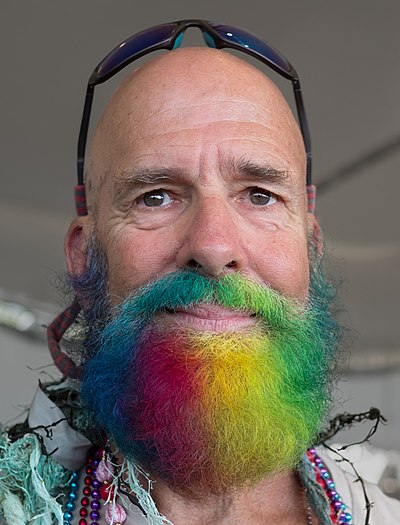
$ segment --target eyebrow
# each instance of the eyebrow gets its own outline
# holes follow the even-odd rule
[[[270,165],[253,162],[242,157],[238,159],[231,158],[220,163],[220,168],[223,172],[235,177],[236,178],[255,178],[263,182],[288,189],[292,187],[293,181],[290,171],[276,168]]]
[[[143,168],[145,169],[139,169],[127,170],[120,173],[115,179],[114,199],[118,201],[123,200],[133,192],[141,189],[149,185],[156,184],[165,181],[169,181],[178,179],[183,176],[182,170],[162,168],[150,169]]]

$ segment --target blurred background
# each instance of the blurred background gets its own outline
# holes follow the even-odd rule
[[[398,0],[337,0],[328,3],[317,0],[248,0],[203,0],[137,1],[71,0],[64,2],[49,0],[22,1],[2,2],[0,25],[2,80],[0,223],[0,419],[7,424],[19,418],[30,401],[39,377],[44,380],[57,375],[51,364],[42,328],[62,306],[64,301],[54,285],[58,274],[64,271],[63,237],[74,214],[73,189],[76,178],[76,144],[87,80],[97,63],[118,43],[138,31],[155,24],[185,18],[203,18],[243,26],[278,48],[294,65],[300,76],[313,142],[314,176],[317,186],[317,214],[324,230],[330,270],[340,282],[340,300],[343,306],[342,323],[351,330],[334,412],[362,412],[377,406],[388,420],[372,439],[373,445],[387,451],[383,457],[373,449],[352,452],[362,461],[368,476],[381,484],[389,494],[400,496],[399,470],[400,438],[400,230],[399,226],[400,164],[400,5]],[[93,122],[120,78],[96,89]],[[365,437],[371,424],[362,423],[334,438],[343,444]],[[184,42],[203,46],[200,34],[193,29]],[[280,83],[291,102],[290,83]]]

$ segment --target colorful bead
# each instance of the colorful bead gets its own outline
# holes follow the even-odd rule
[[[100,488],[100,496],[105,502],[109,499],[113,499],[115,490],[114,486],[112,486],[106,481],[105,481]]]
[[[98,510],[100,508],[100,504],[98,500],[93,500],[90,505],[93,510]]]
[[[100,513],[96,510],[92,510],[90,514],[90,518],[93,520],[98,520],[100,517]]]

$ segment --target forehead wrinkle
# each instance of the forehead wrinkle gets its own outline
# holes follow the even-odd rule
[[[199,114],[202,122],[207,122],[207,117],[211,117],[211,121],[220,120],[218,117],[219,110],[222,110],[225,116],[224,121],[237,120],[236,112],[243,112],[246,107],[246,121],[261,123],[259,119],[262,118],[270,119],[271,115],[271,105],[264,107],[260,101],[254,102],[250,100],[242,98],[220,97],[217,94],[212,100],[208,99],[197,103],[194,99],[187,100],[183,105],[182,100],[178,102],[167,99],[164,103],[164,107],[157,106],[154,110],[147,107],[143,115],[146,119],[165,117],[170,120],[179,119],[188,114],[191,110],[196,111],[203,108],[212,106],[213,111]],[[227,105],[231,105],[232,118],[226,117],[226,109],[221,109]],[[140,122],[142,116],[137,116],[136,123]],[[249,114],[255,115],[255,118],[249,118]]]
[[[228,142],[233,140],[243,142],[253,142],[258,143],[263,142],[267,144],[271,144],[271,138],[267,136],[262,135],[260,130],[247,130],[245,134],[239,130],[237,135],[230,135],[229,137],[219,136],[218,139],[218,143]],[[166,138],[171,135],[200,130],[204,127],[204,132],[206,136],[204,142],[207,143],[207,139],[209,132],[208,128],[200,124],[194,124],[193,126],[177,127],[170,129],[160,129],[154,132],[150,138],[151,139],[162,137]],[[164,144],[161,147],[159,143],[157,145],[158,148],[171,146],[172,147],[183,147],[192,145],[189,138],[189,142],[181,141],[177,144]],[[145,143],[149,141],[149,137],[145,129],[137,138],[136,140]],[[267,124],[255,123],[264,132],[275,130],[273,126],[268,126]],[[239,120],[220,120],[215,122],[218,123],[232,125],[240,124]],[[215,143],[215,137],[210,137],[209,142]]]

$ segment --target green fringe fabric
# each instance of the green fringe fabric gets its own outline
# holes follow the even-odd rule
[[[50,525],[63,523],[62,504],[72,473],[57,463],[50,457],[43,454],[39,440],[34,434],[27,434],[14,442],[10,440],[7,433],[3,432],[0,436],[0,514],[8,525]]]

